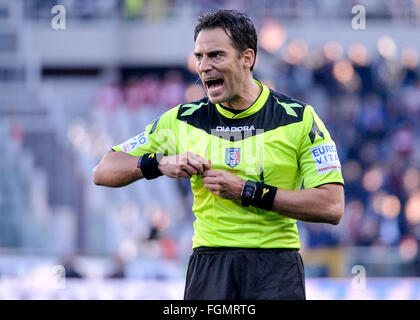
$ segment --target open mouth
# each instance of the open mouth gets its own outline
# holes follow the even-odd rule
[[[224,80],[222,79],[218,79],[214,78],[216,79],[211,79],[205,80],[205,83],[207,88],[209,92],[213,92],[218,89],[222,87],[224,82]]]

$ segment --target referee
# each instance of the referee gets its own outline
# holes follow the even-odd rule
[[[252,22],[245,14],[232,10],[215,10],[200,17],[194,33],[196,70],[207,93],[201,100],[176,106],[148,125],[143,132],[110,150],[93,171],[94,184],[113,187],[122,187],[142,178],[153,179],[163,175],[173,178],[185,178],[190,180],[194,198],[193,211],[195,215],[193,243],[193,252],[189,260],[184,299],[218,299],[222,300],[241,299],[305,299],[305,284],[303,263],[299,253],[300,243],[296,221],[338,224],[343,214],[344,203],[343,178],[335,144],[313,107],[271,90],[252,77],[257,51],[257,35]]]

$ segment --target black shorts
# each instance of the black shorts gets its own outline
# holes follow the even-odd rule
[[[277,299],[306,300],[305,289],[304,268],[302,259],[297,249],[261,249],[239,248],[216,248],[200,247],[194,249],[189,261],[184,297],[185,300],[240,300]]]

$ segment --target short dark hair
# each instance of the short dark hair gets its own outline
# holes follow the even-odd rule
[[[255,54],[255,58],[256,60],[257,48],[257,34],[252,21],[247,15],[236,10],[212,10],[198,17],[198,23],[195,28],[194,33],[194,41],[196,41],[198,35],[202,30],[220,28],[224,29],[227,35],[231,40],[235,48],[241,53],[249,48],[253,50]],[[254,62],[250,69],[252,71],[255,64],[255,59]]]

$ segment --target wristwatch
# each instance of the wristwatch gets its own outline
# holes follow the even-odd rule
[[[242,205],[248,207],[253,199],[255,194],[256,188],[256,182],[249,180],[244,184],[241,195],[242,202]]]

